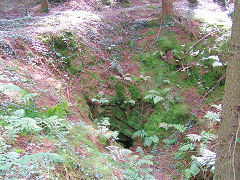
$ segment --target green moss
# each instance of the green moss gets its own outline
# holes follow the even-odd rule
[[[132,109],[130,112],[130,113],[129,117],[127,121],[128,125],[129,126],[134,129],[136,130],[140,130],[142,129],[144,124],[142,123],[146,120],[144,116],[142,116],[142,115],[139,111]]]
[[[133,100],[142,99],[143,98],[143,94],[142,93],[139,89],[135,84],[133,84],[129,86],[129,91],[131,95],[131,97]]]
[[[160,62],[161,61],[160,56],[160,54],[158,53],[149,52],[147,53],[141,54],[136,57],[137,59],[142,61],[145,66],[151,68],[156,68]]]
[[[102,4],[105,5],[110,5],[111,4],[109,0],[102,0]]]
[[[148,21],[146,25],[147,27],[151,28],[155,28],[160,26],[160,24],[155,22],[157,21],[155,20],[150,20],[152,21]]]
[[[154,35],[154,33],[152,29],[153,28],[149,28],[146,34],[146,36],[150,37],[150,36]]]
[[[108,139],[106,137],[102,136],[100,136],[99,139],[99,143],[103,146],[107,146],[108,142]]]
[[[159,128],[159,124],[165,122],[169,124],[185,124],[186,120],[188,119],[190,115],[189,115],[187,106],[184,104],[170,104],[169,106],[169,110],[167,111],[162,107],[161,103],[160,105],[157,105],[155,109],[148,119],[148,124],[147,122],[144,126],[144,128],[148,135],[151,135],[149,136],[156,134],[162,137],[167,134],[168,134],[163,128]]]
[[[125,89],[125,87],[122,83],[118,82],[117,82],[115,86],[115,91],[117,98],[119,102],[120,103],[121,103],[127,99],[127,95]]]
[[[78,74],[76,73],[82,72],[81,71],[83,67],[83,62],[82,62],[87,55],[90,58],[94,57],[88,52],[86,47],[84,43],[82,43],[80,39],[75,36],[70,32],[65,32],[59,35],[54,35],[51,37],[47,35],[43,35],[43,37],[38,38],[42,39],[48,43],[51,49],[51,53],[45,56],[51,57],[53,59],[51,63],[55,64],[60,68],[70,72],[73,74]]]
[[[224,82],[221,83],[223,84],[219,86],[215,89],[214,90],[212,93],[208,94],[208,95],[204,102],[208,104],[210,104],[223,99],[224,93]]]
[[[160,39],[159,38],[158,45],[164,53],[165,52],[168,50],[172,50],[179,51],[179,52],[184,50],[184,49],[178,42],[176,38],[176,34],[171,32],[166,32],[164,37],[163,35]]]
[[[216,67],[208,70],[207,71],[204,75],[202,79],[202,80],[204,87],[210,88],[211,87],[216,84],[217,80],[218,82],[218,79],[222,77],[222,72],[221,68],[218,68]],[[221,85],[225,84],[224,83],[223,81]]]

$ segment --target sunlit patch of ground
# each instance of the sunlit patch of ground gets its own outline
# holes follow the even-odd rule
[[[190,5],[188,1],[184,0],[185,1],[179,1],[175,3],[175,9],[176,9],[180,12],[188,16],[193,16],[197,19],[201,19],[205,22],[209,23],[210,24],[214,24],[223,26],[226,28],[231,28],[232,24],[232,20],[231,19],[230,14],[233,10],[233,4],[229,4],[224,8],[222,7],[212,0],[204,0],[198,1],[198,4],[196,5]]]
[[[60,12],[56,12],[53,14],[49,16],[41,17],[38,22],[37,22],[33,25],[36,26],[36,31],[40,33],[49,32],[57,32],[65,30],[79,30],[83,31],[84,29],[88,28],[90,24],[92,25],[96,25],[97,23],[101,21],[101,20],[100,16],[94,13],[89,12],[85,11],[73,11],[69,10],[69,11]]]

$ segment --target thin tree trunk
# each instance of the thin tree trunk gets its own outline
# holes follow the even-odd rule
[[[222,119],[221,126],[218,133],[218,141],[217,152],[216,167],[214,179],[217,180],[240,180],[240,145],[239,141],[240,135],[239,129],[240,123],[240,0],[235,0],[235,9],[233,21],[232,35],[231,39],[230,56],[228,63],[226,78],[225,89],[223,104]]]
[[[41,0],[41,10],[44,12],[48,12],[49,10],[48,4],[48,0]]]
[[[162,15],[163,17],[167,16],[171,14],[173,14],[173,0],[162,0]]]
[[[126,103],[126,112],[127,120],[129,118],[130,112],[130,103]]]

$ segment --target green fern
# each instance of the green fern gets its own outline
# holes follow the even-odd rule
[[[106,147],[110,152],[112,156],[115,161],[120,160],[124,160],[127,154],[128,155],[132,153],[132,151],[127,149],[122,149],[116,146],[109,146],[107,147]]]
[[[17,134],[22,132],[26,132],[31,134],[35,134],[44,131],[45,133],[49,133],[53,135],[57,135],[61,138],[64,138],[69,131],[70,126],[67,123],[65,119],[58,118],[57,116],[52,116],[48,118],[42,118],[44,119],[39,118],[35,118],[25,117],[25,110],[21,109],[13,112],[12,115],[6,116],[0,116],[0,120],[1,119],[5,122],[6,122],[7,126],[5,126],[7,134],[9,139],[12,140],[17,137]]]
[[[0,136],[0,154],[2,154],[10,148],[11,147],[7,144],[5,139]]]
[[[26,95],[20,99],[20,102],[23,102],[25,104],[29,104],[34,101],[34,100],[37,96],[39,94],[35,93],[30,93]]]
[[[200,172],[199,163],[198,165],[197,161],[193,161],[192,163],[191,161],[191,164],[189,168],[185,170],[185,178],[188,179],[190,179],[193,175],[194,177]]]
[[[144,139],[144,145],[145,147],[149,147],[153,144],[157,144],[159,142],[159,138],[155,135],[153,136],[147,137],[147,135]]]
[[[201,135],[193,134],[188,134],[187,137],[189,139],[193,142],[199,141],[203,138],[202,137]]]
[[[194,144],[190,143],[191,144],[186,144],[180,147],[178,151],[185,152],[185,151],[189,151],[190,149],[190,151],[194,150],[196,146]]]
[[[211,121],[216,122],[220,122],[221,121],[220,118],[221,115],[220,112],[215,113],[217,112],[208,111],[206,115],[203,117]]]
[[[163,128],[167,130],[171,127],[172,127],[181,132],[181,133],[186,132],[184,131],[188,128],[183,125],[178,124],[174,124],[160,123],[159,126],[161,128]]]
[[[139,137],[143,138],[147,135],[144,129],[143,130],[139,130],[137,131],[133,134],[133,138]]]
[[[25,170],[27,170],[29,166],[30,165],[31,165],[37,169],[37,168],[41,168],[45,169],[50,166],[54,164],[61,163],[65,162],[65,160],[59,155],[55,153],[48,153],[42,152],[40,153],[28,155],[25,155],[19,159],[18,164],[19,162],[20,169]]]
[[[4,154],[0,154],[0,175],[3,176],[8,176],[14,178],[25,177],[23,178],[29,177],[27,176],[33,172],[31,171],[37,171],[46,169],[58,163],[62,163],[66,161],[59,155],[55,153],[45,153],[43,152],[29,155],[25,155],[21,157],[19,153],[13,152],[8,152]]]
[[[45,133],[49,133],[53,135],[57,135],[58,133],[58,135],[62,134],[63,137],[67,134],[69,133],[69,129],[70,127],[67,123],[65,119],[59,118],[56,116],[50,116],[52,117],[42,119],[38,119],[38,125],[42,128],[43,128]]]
[[[148,155],[144,156],[143,154],[144,154],[141,148],[138,147],[138,151],[140,151],[142,155],[141,156],[134,154],[136,155],[131,155],[132,153],[133,152],[127,149],[122,149],[116,146],[108,146],[107,148],[115,161],[117,161],[117,163],[122,162],[123,162],[122,166],[120,167],[124,169],[122,179],[133,179],[131,180],[140,179],[147,179],[152,180],[156,179],[151,175],[149,173],[153,170],[147,167],[153,165],[153,162],[151,161],[153,157],[152,155]]]
[[[14,113],[10,116],[0,116],[0,119],[4,120],[7,124],[7,125],[5,128],[7,129],[7,133],[10,140],[13,140],[17,135],[17,133],[23,132],[27,132],[33,134],[40,132],[42,129],[41,127],[37,125],[37,120],[29,117],[25,117],[25,111],[22,109],[12,112]]]
[[[183,125],[177,124],[172,124],[172,128],[173,126],[174,128],[182,133],[188,128]]]
[[[144,155],[144,153],[143,149],[139,146],[136,148],[136,153],[137,151],[140,155]]]

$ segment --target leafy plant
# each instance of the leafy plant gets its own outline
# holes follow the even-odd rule
[[[172,127],[181,132],[182,134],[187,128],[187,127],[183,125],[178,124],[174,124],[160,123],[159,126],[161,128],[163,128],[167,130]]]
[[[149,147],[153,144],[158,144],[159,140],[159,138],[155,135],[148,137],[145,131],[144,132],[144,128],[143,130],[139,130],[137,131],[133,134],[133,138],[139,137],[143,138],[144,141],[144,145],[145,147]]]
[[[43,129],[45,133],[55,135],[61,136],[63,137],[68,134],[70,127],[67,123],[65,119],[62,119],[57,116],[52,116],[48,118],[44,118],[42,119],[38,118],[37,124]]]
[[[69,127],[67,124],[65,120],[66,119],[61,119],[56,116],[52,116],[48,118],[37,118],[26,117],[25,115],[25,111],[24,109],[20,109],[13,112],[11,115],[3,116],[0,115],[0,119],[2,119],[6,124],[5,129],[6,127],[6,135],[7,133],[9,139],[14,140],[18,133],[25,132],[32,134],[35,134],[41,132],[39,131],[43,131],[46,133],[51,133],[55,135],[58,134],[58,135],[62,134],[64,137],[63,133],[65,132],[65,136],[68,132]]]
[[[108,99],[103,96],[105,96],[103,92],[102,91],[98,93],[97,97],[98,99],[93,98],[93,99],[90,100],[94,103],[95,102],[97,102],[99,104],[108,104],[109,103]]]
[[[206,115],[203,117],[213,122],[220,122],[221,121],[220,117],[221,115],[220,110],[221,112],[221,103],[219,106],[215,105],[211,105],[214,107],[219,111],[217,112],[208,111]]]
[[[65,114],[66,115],[69,108],[68,103],[64,101],[63,101],[61,102],[60,102],[53,107],[51,107],[47,108],[47,109],[44,113],[44,114],[46,117],[57,116],[60,118],[64,118]]]
[[[154,176],[150,175],[150,171],[151,173],[152,169],[148,168],[147,167],[154,164],[153,163],[151,160],[153,157],[152,155],[144,155],[144,153],[142,149],[138,148],[138,149],[140,156],[138,155],[131,155],[132,153],[133,152],[127,149],[122,149],[116,146],[110,146],[106,148],[110,151],[110,152],[114,160],[118,162],[121,160],[122,164],[124,170],[122,178],[125,179],[133,179],[131,180],[140,179],[147,179],[151,180],[155,179]]]
[[[108,117],[104,117],[99,123],[98,121],[99,129],[100,130],[98,130],[100,134],[102,134],[105,138],[110,139],[110,138],[114,141],[120,139],[118,138],[119,132],[117,131],[110,131],[108,127],[109,125],[110,127],[109,119]]]
[[[8,153],[0,154],[0,177],[2,176],[3,177],[7,176],[13,178],[29,177],[30,178],[32,174],[36,174],[42,171],[47,169],[52,165],[65,162],[65,160],[59,155],[55,153],[39,153],[27,155],[20,157],[20,154],[16,152],[6,152]]]
[[[137,131],[133,134],[133,138],[139,137],[143,138],[147,135],[144,129],[143,130],[139,130]]]
[[[160,93],[154,90],[150,90],[152,91],[149,91],[148,96],[147,94],[144,98],[144,100],[150,100],[148,99],[153,100],[153,103],[156,104],[159,102],[163,101],[165,99],[159,95]]]
[[[34,119],[29,117],[25,117],[25,111],[22,109],[21,109],[13,112],[11,116],[0,116],[0,119],[4,120],[7,124],[8,125],[4,127],[8,130],[6,132],[11,140],[12,140],[16,137],[17,133],[24,132],[32,133],[33,134],[41,131],[42,129],[41,127],[37,125],[37,119]]]
[[[187,143],[181,146],[180,147],[179,149],[176,157],[182,157],[185,151],[186,152],[194,152],[202,156],[197,157],[193,155],[191,156],[192,162],[191,162],[189,167],[185,169],[185,175],[186,179],[190,179],[193,175],[194,178],[201,170],[205,172],[209,171],[209,168],[213,174],[213,171],[216,157],[216,153],[213,152],[208,149],[208,144],[216,138],[215,136],[204,131],[202,131],[201,135],[193,134],[188,134],[187,137],[190,141],[190,143]]]
[[[158,144],[159,140],[159,139],[156,135],[152,135],[154,136],[146,137],[144,139],[144,145],[145,147],[149,147],[153,144]]]
[[[29,104],[34,101],[34,100],[37,96],[39,94],[35,93],[29,93],[27,94],[20,99],[20,102],[22,102],[26,105]]]

